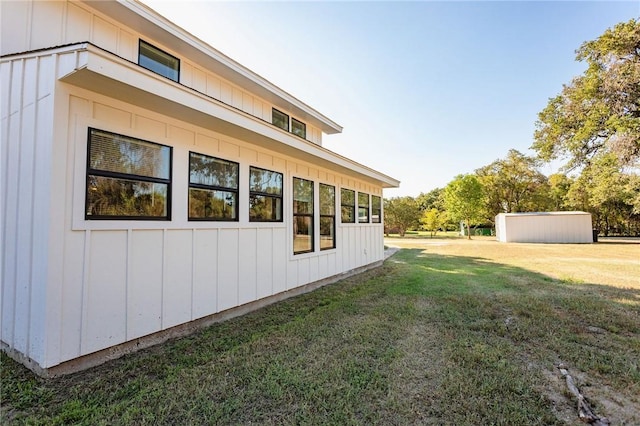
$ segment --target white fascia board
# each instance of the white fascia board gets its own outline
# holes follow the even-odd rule
[[[152,38],[151,42],[157,40],[175,51],[180,52],[187,58],[213,71],[221,76],[279,107],[292,112],[296,117],[309,122],[320,129],[326,134],[342,133],[343,128],[339,125],[316,110],[247,68],[217,50],[167,19],[149,7],[136,0],[118,0],[114,1],[86,1],[87,5],[108,15],[143,34]]]
[[[157,74],[88,43],[81,43],[56,50],[60,54],[71,54],[72,60],[67,62],[68,66],[60,75],[60,81],[74,85],[185,121],[298,159],[388,188],[398,187],[400,182],[395,179],[285,131],[261,119]]]

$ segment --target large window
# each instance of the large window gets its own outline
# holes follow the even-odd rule
[[[278,110],[274,108],[272,108],[272,124],[284,130],[289,131],[289,116]]]
[[[89,129],[88,142],[85,219],[145,219],[170,220],[171,178],[171,159],[172,151],[170,147],[97,129]]]
[[[373,195],[371,197],[371,215],[372,223],[381,223],[381,197]]]
[[[341,223],[355,223],[355,205],[356,207],[355,198],[355,191],[343,188],[341,191]]]
[[[282,173],[262,169],[255,167],[250,167],[250,179],[249,184],[250,188],[249,209],[249,217],[250,221],[255,222],[265,221],[266,222],[282,222],[282,200],[283,178]]]
[[[293,178],[293,236],[294,254],[310,252],[314,250],[314,243],[313,239],[314,229],[314,224],[313,220],[314,210],[313,201],[314,199],[313,182],[303,179],[297,178]]]
[[[369,195],[365,193],[360,193],[359,191],[358,196],[358,223],[369,223]]]
[[[320,184],[319,189],[320,215],[320,249],[322,250],[335,248],[335,187],[330,185]]]
[[[291,132],[296,135],[302,138],[306,138],[306,124],[299,121],[294,118],[291,118]]]
[[[189,164],[189,198],[188,202],[189,220],[215,220],[238,221],[238,173],[239,167],[238,163],[220,159],[196,153],[190,151]]]
[[[179,81],[179,59],[155,47],[144,41],[140,40],[139,43],[139,49],[138,64],[141,66],[170,79],[177,82]]]

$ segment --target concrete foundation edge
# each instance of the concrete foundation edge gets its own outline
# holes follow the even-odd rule
[[[286,299],[307,293],[319,288],[381,266],[384,262],[381,260],[355,269],[298,287],[233,308],[163,330],[92,353],[62,363],[48,368],[43,368],[36,362],[8,345],[4,341],[0,341],[0,349],[17,362],[22,364],[39,376],[46,378],[51,378],[70,374],[91,368],[140,350],[163,343],[169,340],[190,335],[196,331],[217,323],[241,316]]]

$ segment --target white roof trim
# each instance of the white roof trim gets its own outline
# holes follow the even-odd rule
[[[326,134],[342,133],[343,127],[254,72],[235,61],[161,15],[148,6],[136,0],[117,0],[115,1],[84,1],[87,5],[106,14],[137,30],[142,34],[147,34],[152,37],[159,37],[163,31],[166,36],[161,40],[178,52],[185,52],[185,57],[200,63],[207,58],[217,64],[215,71],[231,81],[239,81],[241,86],[279,107],[290,111],[299,118],[309,120]],[[123,16],[124,10],[136,15],[134,16]],[[205,56],[200,58],[194,57],[198,53]],[[149,28],[149,23],[155,27],[155,31]]]
[[[401,183],[395,179],[318,145],[290,134],[259,118],[214,99],[195,90],[163,77],[107,51],[88,43],[77,44],[13,55],[7,55],[2,58],[3,62],[16,59],[54,54],[72,54],[72,61],[64,61],[65,65],[60,67],[58,76],[61,81],[163,113],[162,108],[171,108],[166,113],[187,122],[244,140],[251,141],[270,150],[294,157],[321,167],[376,184],[386,188],[396,188]]]

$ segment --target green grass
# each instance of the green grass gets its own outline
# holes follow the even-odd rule
[[[527,425],[580,424],[575,408],[556,367],[563,362],[598,414],[608,416],[613,424],[640,424],[640,285],[627,277],[640,275],[639,245],[510,245],[479,239],[411,242],[380,268],[203,330],[193,335],[157,346],[75,375],[49,380],[40,379],[2,354],[2,423],[15,424],[414,424],[418,423],[462,425],[493,424]]]

